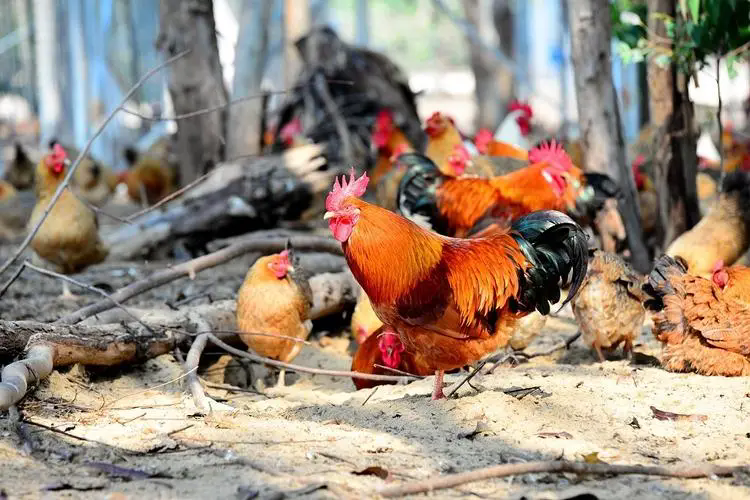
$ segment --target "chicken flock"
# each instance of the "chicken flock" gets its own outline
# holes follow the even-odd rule
[[[449,115],[437,111],[428,117],[420,133],[411,126],[417,109],[397,110],[406,93],[394,105],[377,108],[369,135],[371,158],[369,169],[337,178],[327,196],[323,218],[333,238],[340,243],[348,268],[360,289],[351,320],[351,334],[357,345],[351,370],[363,374],[409,374],[434,377],[433,399],[444,398],[443,373],[462,369],[505,350],[515,353],[524,350],[543,329],[548,314],[569,304],[585,344],[601,362],[620,346],[629,357],[638,343],[647,314],[653,318],[653,334],[663,345],[662,365],[666,370],[728,376],[750,375],[750,269],[740,265],[750,243],[750,164],[736,143],[723,141],[732,153],[728,174],[719,182],[707,159],[697,181],[705,212],[700,223],[674,240],[647,275],[638,274],[618,252],[628,238],[616,207],[621,197],[617,183],[605,175],[583,172],[580,143],[532,139],[533,109],[526,103],[512,102],[506,119],[494,133],[483,128],[472,139],[461,132]],[[4,216],[12,212],[13,204],[29,198],[33,206],[28,229],[50,212],[30,243],[37,261],[68,275],[104,260],[109,252],[100,239],[94,208],[110,198],[119,183],[130,200],[151,205],[171,193],[178,181],[160,151],[125,152],[130,168],[119,176],[87,156],[51,211],[49,205],[69,167],[68,155],[76,152],[53,140],[45,154],[34,154],[19,146],[0,186],[0,202]],[[256,260],[237,293],[236,319],[242,342],[257,353],[289,364],[313,330],[310,315],[313,300],[308,278],[293,247]],[[632,166],[644,235],[654,233],[659,207],[648,156],[635,146]],[[299,147],[316,139],[305,135],[304,118],[294,114],[301,108],[290,104],[262,138],[271,150]],[[388,383],[354,376],[357,389]],[[382,63],[372,54],[365,54],[368,64]],[[1,226],[0,237],[13,231]],[[648,127],[639,139],[648,142]],[[285,384],[283,370],[277,384]]]
[[[351,320],[351,333],[358,347],[353,357],[352,371],[367,374],[435,375],[432,399],[443,399],[443,373],[471,366],[503,349],[522,350],[539,334],[550,311],[569,303],[584,342],[602,362],[621,345],[624,355],[631,356],[640,336],[648,313],[653,317],[655,337],[664,344],[663,366],[669,370],[728,376],[748,374],[750,359],[750,311],[742,295],[744,277],[750,274],[744,266],[731,267],[748,249],[750,177],[741,169],[728,173],[720,188],[704,194],[716,198],[700,224],[673,242],[648,276],[637,273],[616,250],[627,236],[616,209],[619,196],[617,184],[605,175],[584,173],[571,158],[576,145],[544,140],[526,150],[519,139],[529,135],[530,107],[514,102],[508,119],[515,124],[515,144],[482,129],[473,140],[466,139],[449,116],[436,112],[425,121],[426,145],[421,153],[398,127],[390,110],[379,111],[371,134],[376,155],[371,171],[337,178],[326,200],[324,217],[334,238],[341,243],[348,267],[361,289]],[[646,206],[654,188],[640,156],[632,164],[640,201]],[[590,247],[586,232],[601,234],[600,220],[606,215],[613,237],[607,250]],[[308,336],[300,318],[285,334],[301,338]],[[353,377],[357,389],[389,383]],[[280,285],[288,289],[294,278],[277,275]],[[644,207],[644,227],[649,228],[649,209]],[[266,319],[258,317],[255,329]],[[508,121],[497,131],[508,130]],[[608,247],[602,236],[599,246]],[[287,362],[290,356],[275,356]]]

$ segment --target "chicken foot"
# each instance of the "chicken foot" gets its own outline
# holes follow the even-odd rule
[[[444,370],[435,370],[435,381],[431,399],[434,400],[444,399],[445,397],[443,390],[443,386]]]
[[[73,294],[70,289],[69,283],[67,281],[63,281],[62,284],[62,292],[60,296],[58,297],[62,300],[73,300],[77,299],[77,295]]]

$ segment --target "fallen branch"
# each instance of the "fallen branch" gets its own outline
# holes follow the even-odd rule
[[[212,334],[208,334],[209,340],[217,346],[232,354],[263,364],[301,373],[306,373],[314,375],[322,375],[336,377],[349,377],[370,380],[401,382],[405,383],[422,377],[411,376],[407,375],[403,376],[393,376],[372,374],[368,374],[357,372],[321,369],[302,366],[270,359],[249,352],[234,348],[225,343]]]
[[[10,332],[22,337],[30,333],[25,358],[5,366],[0,377],[0,410],[5,410],[22,399],[30,386],[49,376],[53,368],[79,363],[86,365],[111,366],[127,363],[141,362],[171,351],[174,347],[190,338],[189,334],[167,329],[164,333],[156,334],[136,324],[123,325],[109,325],[94,327],[54,325],[31,322],[11,322],[1,321],[0,326],[0,339]]]
[[[265,240],[253,240],[241,242],[204,256],[199,257],[162,271],[157,272],[146,278],[135,282],[110,295],[110,298],[121,303],[137,295],[185,276],[193,276],[198,272],[211,268],[248,253],[253,252],[269,253],[281,251],[286,247],[287,238],[270,238]],[[335,253],[341,253],[341,247],[334,239],[310,236],[293,236],[291,240],[294,247],[301,250],[320,250]],[[108,298],[80,309],[59,319],[55,324],[73,324],[106,310],[112,308],[112,303]]]
[[[194,403],[199,410],[207,413],[211,411],[211,406],[199,379],[197,372],[201,356],[208,340],[208,334],[202,333],[194,339],[184,363],[184,368],[186,376],[187,384],[193,398]]]
[[[579,462],[557,461],[537,461],[531,462],[499,465],[456,474],[452,474],[380,488],[377,493],[384,497],[396,497],[420,493],[424,493],[458,486],[477,481],[533,473],[564,473],[607,475],[637,474],[677,478],[703,478],[717,476],[726,476],[743,471],[750,471],[750,466],[726,466],[707,464],[688,466],[658,466],[636,465],[594,464]]]
[[[144,326],[147,330],[151,331],[149,326],[142,322],[138,317],[133,314],[119,302],[113,298],[103,290],[97,287],[79,281],[71,277],[52,271],[38,267],[26,261],[22,265],[22,267],[28,268],[40,274],[68,282],[93,292],[102,296],[124,312],[130,319],[134,320]]]
[[[68,169],[65,176],[57,189],[38,222],[29,232],[26,237],[20,245],[7,261],[0,268],[0,276],[17,260],[33,239],[46,219],[48,215],[68,185],[83,158],[87,155],[93,143],[118,112],[124,109],[124,105],[132,96],[151,76],[189,53],[190,48],[173,56],[163,62],[150,70],[137,81],[125,95],[118,106],[114,109],[100,125],[81,151],[76,159]]]

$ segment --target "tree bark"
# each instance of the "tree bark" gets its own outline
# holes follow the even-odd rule
[[[160,0],[160,33],[157,40],[157,47],[168,58],[187,49],[191,51],[168,68],[168,86],[176,114],[183,114],[221,105],[227,103],[227,93],[223,81],[217,46],[212,0],[195,0],[188,2],[180,0]],[[186,184],[208,171],[224,157],[226,109],[178,121],[176,147],[180,168],[180,182]]]
[[[261,0],[255,0],[244,4],[240,18],[240,30],[236,49],[233,91],[233,100],[259,94],[266,64],[268,48],[268,32],[273,2]],[[227,158],[234,158],[244,155],[259,154],[261,147],[261,118],[263,111],[263,100],[259,98],[249,100],[232,106],[229,111]]]
[[[494,130],[501,121],[512,86],[512,74],[502,71],[500,66],[492,55],[475,40],[466,36],[470,51],[470,63],[475,79],[475,91],[477,107],[476,128],[487,128]],[[505,0],[463,0],[462,2],[467,22],[472,24],[479,36],[487,45],[494,46],[498,43],[496,33],[506,45],[510,42],[511,50],[506,50],[503,46],[503,53],[512,54],[512,18]]]
[[[693,108],[688,95],[686,75],[678,74],[674,66],[663,68],[651,61],[648,65],[649,110],[652,124],[661,132],[657,134],[657,155],[654,161],[654,182],[659,202],[659,223],[657,227],[657,236],[662,248],[666,248],[678,236],[695,225],[700,219],[700,211],[697,196],[696,178],[697,172],[696,139],[693,126]],[[661,37],[666,37],[666,29],[663,22],[655,14],[675,15],[675,3],[670,0],[648,0],[649,31]]]
[[[284,65],[284,79],[287,89],[295,84],[298,75],[302,66],[302,62],[295,46],[295,42],[309,31],[311,26],[311,15],[309,5],[309,0],[284,0],[284,28],[285,42]]]
[[[608,0],[572,0],[569,8],[572,51],[582,145],[585,152],[585,171],[608,174],[620,185],[623,195],[618,207],[625,225],[632,262],[635,268],[643,272],[649,269],[649,255],[643,242],[634,180],[630,169],[626,166],[624,141],[611,68],[611,30],[610,5]]]

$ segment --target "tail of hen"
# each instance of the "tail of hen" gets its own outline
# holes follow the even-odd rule
[[[531,266],[521,273],[520,279],[521,285],[516,307],[521,311],[529,312],[536,310],[543,314],[549,314],[551,304],[557,303],[560,298],[560,289],[571,286],[563,306],[575,296],[585,277],[588,263],[587,236],[580,227],[567,215],[556,211],[539,211],[520,218],[511,225],[511,234],[518,244],[522,253]]]
[[[670,278],[676,275],[680,276],[686,274],[688,266],[684,260],[678,256],[674,258],[668,255],[664,255],[656,261],[654,268],[649,275],[647,281],[642,288],[649,297],[644,301],[644,305],[648,310],[656,312],[662,311],[665,307],[664,301],[665,297],[676,294],[677,292]]]

